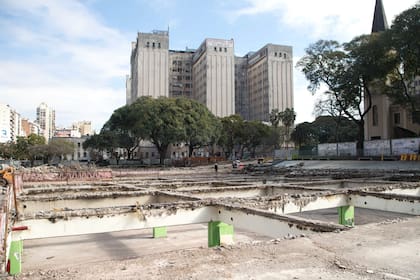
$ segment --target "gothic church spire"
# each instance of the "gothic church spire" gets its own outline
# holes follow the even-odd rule
[[[376,0],[374,15],[374,17],[372,27],[372,33],[375,33],[385,31],[387,28],[388,30],[388,25],[383,5],[382,0]]]

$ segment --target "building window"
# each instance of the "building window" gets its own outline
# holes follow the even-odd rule
[[[81,147],[81,143],[79,142],[77,144],[79,149]]]
[[[286,58],[286,53],[285,54],[284,52],[283,57]]]
[[[161,48],[161,43],[159,41],[158,46],[158,48]]]
[[[214,47],[214,51],[217,51],[217,47]]]
[[[152,159],[155,155],[154,152],[152,152],[151,155]]]
[[[372,125],[374,126],[378,126],[378,110],[376,105],[375,104],[372,108]]]
[[[145,157],[148,158],[149,158],[149,152],[145,152]]]
[[[401,121],[401,118],[400,113],[394,113],[394,123],[395,125],[399,125]]]
[[[152,48],[155,48],[155,42],[152,43]]]
[[[150,42],[147,42],[146,45],[147,49],[150,45]]]
[[[227,52],[227,48],[225,46],[224,51]]]
[[[219,47],[219,51],[222,52],[222,47]]]

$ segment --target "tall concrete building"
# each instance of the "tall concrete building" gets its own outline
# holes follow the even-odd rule
[[[181,51],[169,50],[169,97],[181,97],[193,98],[193,90],[192,69],[194,50],[185,49],[185,51]]]
[[[252,120],[269,121],[269,114],[274,108],[283,111],[287,108],[293,108],[293,58],[292,47],[272,44],[268,44],[256,52],[246,56],[247,63],[246,78],[246,93],[237,93],[237,96],[246,96],[247,102],[241,106],[248,106],[248,113],[242,116],[246,119]],[[243,113],[247,111],[242,108]]]
[[[393,103],[391,99],[377,88],[371,88],[371,109],[365,117],[365,140],[390,139],[416,136],[420,134],[420,124],[413,122],[413,112],[409,109]],[[375,8],[372,26],[372,34],[385,31],[388,27],[383,4],[381,0],[376,0]],[[409,85],[414,94],[420,95],[420,77],[417,77],[413,83],[413,85]],[[367,97],[365,100],[365,107],[369,106]]]
[[[206,39],[200,46],[195,53],[193,59],[193,79],[194,99],[206,105],[209,110],[216,116],[223,117],[235,114],[235,75],[234,68],[235,64],[234,55],[234,43],[233,39],[229,40],[213,39]]]
[[[45,138],[47,142],[54,136],[55,126],[55,111],[51,108],[45,103],[41,103],[37,108],[36,115],[36,121],[40,126],[43,131],[43,135]]]
[[[127,79],[127,87],[126,100],[127,104],[130,104],[138,98],[142,96],[149,96],[156,97],[169,95],[169,50],[169,35],[167,31],[154,31],[151,33],[138,33],[136,42],[132,42],[131,63],[131,75]]]
[[[8,105],[4,104],[0,104],[0,143],[12,142],[16,142],[18,136],[25,136],[22,126],[22,119],[20,114],[15,110]]]
[[[169,35],[167,31],[155,31],[151,33],[138,33],[137,41],[132,43],[131,64],[131,74],[126,77],[126,96],[127,104],[132,104],[139,96],[150,96],[155,97],[164,96],[177,97],[182,96],[194,99],[203,104],[216,116],[223,117],[239,113],[245,120],[255,120],[268,121],[270,112],[274,109],[282,111],[293,106],[293,60],[292,47],[268,44],[258,51],[250,53],[242,57],[234,57],[234,40],[212,39],[207,39],[195,50],[188,49],[181,51],[168,49]]]

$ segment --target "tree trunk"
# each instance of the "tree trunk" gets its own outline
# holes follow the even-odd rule
[[[357,153],[359,156],[363,156],[364,152],[363,150],[364,144],[364,121],[363,119],[358,122],[358,130],[359,128],[358,135],[357,149]]]
[[[164,165],[164,161],[166,156],[167,147],[169,146],[162,146],[158,147],[158,150],[160,158],[160,165]]]
[[[190,143],[188,147],[189,147],[189,157],[191,157],[194,149],[193,145]]]

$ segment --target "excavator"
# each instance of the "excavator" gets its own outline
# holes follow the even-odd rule
[[[13,178],[14,168],[10,166],[3,164],[1,164],[0,167],[0,187],[5,187],[13,182]]]

